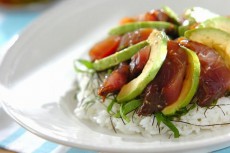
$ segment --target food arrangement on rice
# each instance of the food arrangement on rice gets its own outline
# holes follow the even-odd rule
[[[185,10],[183,14],[179,16],[170,7],[163,7],[162,9],[154,10],[132,17],[126,17],[121,20],[118,26],[113,28],[108,32],[108,36],[94,45],[89,51],[90,60],[78,59],[75,62],[75,68],[77,75],[80,89],[77,92],[77,106],[74,113],[78,118],[83,119],[90,120],[102,127],[126,134],[139,134],[145,136],[164,135],[176,138],[183,135],[197,134],[203,130],[213,130],[230,124],[230,99],[228,96],[230,89],[230,18],[216,14],[204,8],[195,7]]]

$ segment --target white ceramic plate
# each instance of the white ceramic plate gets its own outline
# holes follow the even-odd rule
[[[194,0],[174,1],[164,0],[159,1],[151,0],[90,0],[87,1],[83,0],[69,0],[61,3],[47,12],[20,35],[17,41],[8,51],[4,58],[0,67],[0,91],[2,104],[7,113],[20,124],[32,132],[46,139],[71,146],[100,151],[111,152],[179,152],[210,151],[222,148],[230,145],[230,127],[222,128],[219,132],[213,133],[205,132],[197,136],[191,136],[174,140],[159,137],[151,138],[146,138],[135,136],[130,136],[112,133],[93,124],[83,122],[75,118],[73,114],[73,110],[76,104],[73,99],[75,82],[75,74],[72,63],[74,59],[79,58],[86,54],[91,45],[106,36],[107,31],[117,23],[121,17],[138,14],[149,10],[153,8],[160,8],[166,4],[181,14],[186,7],[197,6],[205,7],[222,14],[230,13],[227,6],[230,6],[230,1],[206,1]]]

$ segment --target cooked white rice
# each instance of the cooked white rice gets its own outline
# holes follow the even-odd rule
[[[80,76],[79,79],[80,91],[77,91],[77,101],[78,105],[74,112],[76,116],[80,119],[89,120],[93,122],[99,126],[113,130],[115,129],[115,131],[127,134],[139,134],[145,136],[152,136],[161,134],[168,135],[173,135],[172,131],[166,126],[162,123],[158,127],[156,119],[152,116],[146,116],[139,117],[136,113],[132,113],[128,114],[131,120],[129,123],[125,123],[121,118],[115,118],[110,115],[106,110],[110,100],[107,99],[103,104],[101,98],[96,95],[95,91],[95,86],[98,86],[98,82],[95,78],[91,78],[84,76]],[[202,108],[198,107],[191,110],[185,115],[180,118],[180,122],[173,122],[178,129],[181,135],[189,135],[193,133],[197,134],[198,133],[205,129],[208,130],[213,130],[219,127],[225,125],[217,125],[222,124],[230,123],[230,97],[223,97],[218,100],[218,105],[210,109]],[[119,107],[115,104],[112,111],[116,113]],[[89,86],[86,85],[90,78],[91,81]],[[209,126],[214,124],[216,126]]]

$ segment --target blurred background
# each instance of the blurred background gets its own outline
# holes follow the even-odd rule
[[[48,0],[0,0],[0,3],[3,5],[13,6],[14,5],[21,5],[30,3],[34,3],[44,1],[50,1]]]
[[[30,23],[38,17],[44,12],[51,7],[52,7],[58,3],[58,0],[0,0],[0,60],[11,43],[14,38],[15,37],[19,35]],[[10,133],[13,131],[18,129],[22,131],[24,130],[7,115],[3,110],[0,104],[0,119],[1,123],[0,128],[0,139],[4,137],[11,137],[12,140]],[[11,148],[6,147],[8,146],[3,144],[5,143],[1,140],[0,149],[0,153],[16,153],[14,152],[18,149]],[[30,134],[31,139],[39,141],[44,141],[44,144],[47,143],[46,141],[33,135],[34,134]],[[54,147],[56,144],[49,142],[48,148]],[[21,147],[25,147],[26,143],[22,145],[22,142],[18,142],[21,143]],[[8,141],[10,140],[8,139],[4,139]],[[44,152],[44,150],[43,150],[39,152]],[[18,132],[15,133],[18,134]],[[9,151],[12,150],[14,151]]]
[[[49,8],[58,3],[58,0],[0,0],[0,49],[10,40],[16,35],[22,31],[22,30],[28,26],[28,24],[38,17],[40,15]]]

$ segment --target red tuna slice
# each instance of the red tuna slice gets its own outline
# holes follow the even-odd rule
[[[185,51],[175,42],[173,41],[169,41],[168,44],[168,53],[166,59],[163,64],[155,79],[148,85],[143,94],[143,103],[138,112],[139,115],[144,115],[144,116],[153,114],[154,113],[159,112],[169,105],[176,101],[180,94],[182,87],[184,78],[186,73],[187,63],[187,55]]]
[[[213,49],[200,43],[195,42],[193,41],[184,40],[180,41],[180,44],[196,52],[200,61],[201,65],[201,71],[198,90],[195,96],[195,100],[196,100],[198,105],[201,106],[209,106],[219,98],[225,95],[225,93],[229,91],[230,87],[230,70],[228,69],[221,56]]]
[[[135,77],[133,76],[140,74],[144,67],[149,57],[150,50],[150,46],[147,46],[143,48],[137,53],[132,57],[130,64],[128,64],[124,62],[120,64],[118,68],[113,71],[105,80],[100,88],[99,87],[98,94],[101,96],[105,98],[109,93],[114,93],[119,92],[123,85],[124,85],[131,79]]]
[[[152,29],[147,28],[145,29],[140,29],[133,32],[129,32],[125,34],[121,37],[121,41],[119,45],[119,50],[127,47],[138,43],[142,41],[147,39],[152,31]]]
[[[164,21],[168,22],[166,21],[171,21],[170,17],[165,13],[161,10],[151,10],[153,11],[146,12],[146,13],[139,16],[138,15],[138,19],[136,20],[141,21]]]
[[[152,10],[150,11],[149,11],[145,13],[135,17],[126,17],[120,20],[120,24],[122,24],[120,25],[134,22],[143,21],[161,21],[172,22],[173,24],[173,21],[164,11],[160,10]]]
[[[128,82],[129,74],[130,76],[129,66],[128,64],[123,62],[124,63],[120,63],[119,67],[110,74],[105,80],[101,86],[98,91],[98,95],[102,96],[104,98],[110,93],[115,93],[119,91],[123,85],[127,83]]]
[[[148,61],[151,48],[150,46],[147,46],[143,48],[132,57],[131,60],[130,65],[129,63],[130,69],[130,74],[131,72],[130,76],[131,74],[130,78],[134,78],[138,76],[142,71],[147,62]]]
[[[120,43],[120,36],[110,36],[101,41],[97,43],[90,49],[89,54],[90,57],[92,61],[96,60],[101,59],[110,55],[111,55],[116,52]]]

